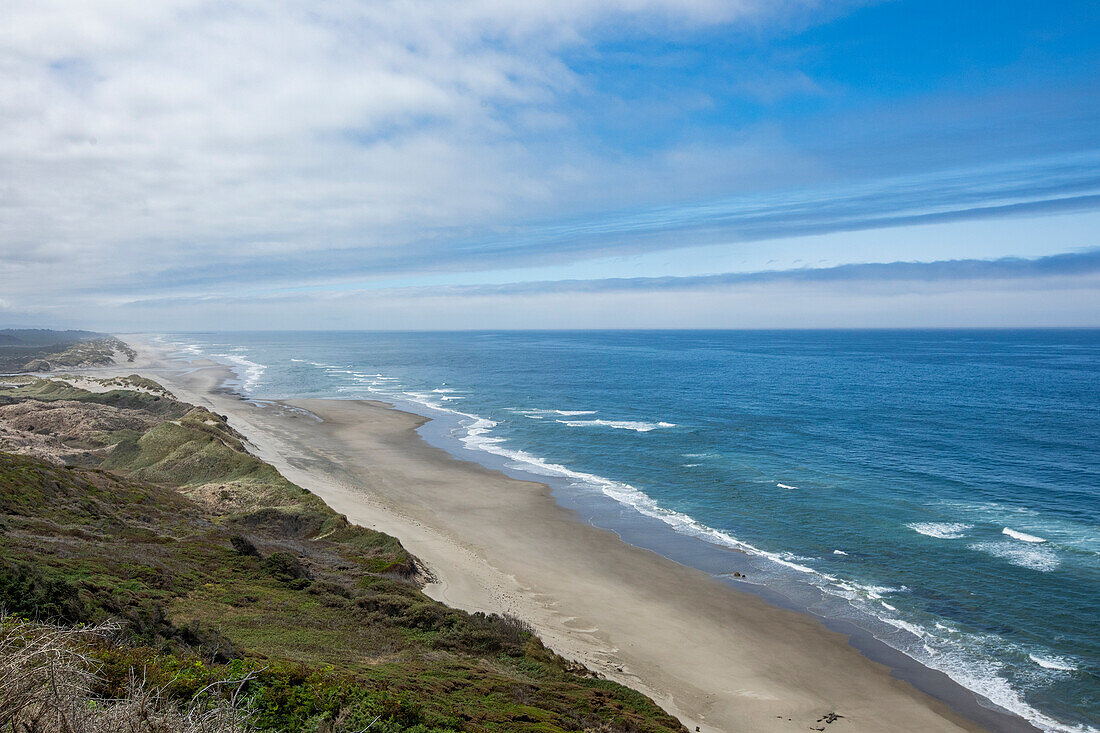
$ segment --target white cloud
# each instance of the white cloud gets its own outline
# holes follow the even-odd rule
[[[446,267],[511,267],[560,264],[569,257],[616,256],[650,234],[646,222],[676,238],[693,223],[684,218],[720,219],[726,211],[706,202],[725,195],[738,207],[753,209],[737,192],[783,189],[793,179],[806,186],[837,180],[835,168],[789,144],[780,128],[763,123],[729,130],[723,139],[685,139],[645,153],[605,149],[591,139],[576,106],[613,107],[624,117],[689,103],[698,93],[686,89],[684,97],[608,100],[564,61],[569,53],[609,38],[670,37],[724,24],[797,23],[850,4],[798,0],[562,0],[551,2],[416,0],[327,0],[323,2],[176,0],[6,0],[0,21],[0,290],[6,310],[94,320],[146,318],[123,304],[148,295],[215,296],[207,302],[215,314],[227,295],[294,284],[366,279],[361,263],[387,263],[387,278],[430,272],[444,252],[453,255]],[[815,82],[792,69],[732,79],[739,92],[768,101],[816,90]],[[533,222],[522,262],[495,260]],[[692,235],[727,243],[727,233],[716,228]],[[168,320],[169,310],[151,304],[149,313]]]
[[[172,0],[138,3],[115,0],[8,0],[0,33],[0,256],[5,290],[106,286],[113,277],[178,267],[195,258],[241,260],[270,253],[339,247],[389,247],[538,210],[600,178],[582,148],[548,159],[524,143],[532,130],[553,148],[571,122],[555,110],[556,100],[585,84],[558,57],[559,52],[619,26],[652,32],[753,18],[803,6],[743,0],[643,0],[538,2],[410,0],[333,0],[326,2]]]

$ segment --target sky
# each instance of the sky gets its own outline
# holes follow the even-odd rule
[[[1100,326],[1100,5],[1093,0],[969,2],[930,0],[555,0],[322,0],[318,2],[173,0],[6,0],[0,10],[0,325],[126,330]]]

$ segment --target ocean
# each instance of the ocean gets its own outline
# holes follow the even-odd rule
[[[328,397],[381,399],[437,419],[421,430],[428,440],[457,455],[551,484],[559,501],[626,539],[697,566],[742,587],[757,588],[822,617],[854,623],[885,643],[1048,730],[1100,730],[1100,330],[938,330],[934,331],[653,331],[403,333],[373,332],[176,333],[161,337],[185,356],[206,356],[235,366],[238,389],[250,398]]]

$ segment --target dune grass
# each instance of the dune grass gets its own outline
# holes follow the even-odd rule
[[[218,415],[146,392],[92,393],[32,382],[6,393],[6,399],[59,399],[114,406],[158,417],[155,425],[140,434],[122,431],[101,466],[55,466],[38,459],[0,452],[0,607],[32,622],[52,621],[68,628],[117,622],[120,631],[110,638],[97,637],[80,648],[91,670],[84,700],[125,701],[134,698],[134,674],[143,680],[142,690],[156,690],[156,705],[184,712],[202,689],[234,686],[240,693],[234,704],[247,715],[230,723],[243,729],[338,733],[351,731],[437,733],[444,731],[588,731],[654,733],[684,729],[639,692],[596,677],[547,650],[526,625],[512,618],[462,612],[435,602],[419,591],[417,563],[393,537],[354,525],[246,451],[239,435]]]

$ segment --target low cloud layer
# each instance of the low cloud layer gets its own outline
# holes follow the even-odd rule
[[[1100,309],[1100,250],[1032,259],[964,260],[923,263],[898,262],[691,277],[609,279],[517,283],[500,285],[299,291],[243,296],[168,297],[119,302],[82,317],[70,315],[68,320],[78,326],[138,330],[251,330],[269,328],[271,312],[280,312],[282,329],[364,329],[625,328],[760,328],[1097,326]],[[9,317],[21,317],[24,323],[38,323],[45,314],[7,309]]]

